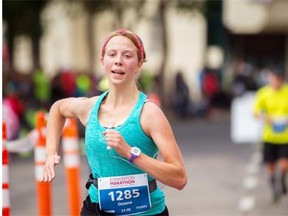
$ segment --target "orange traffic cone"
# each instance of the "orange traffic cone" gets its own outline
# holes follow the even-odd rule
[[[64,160],[64,164],[66,171],[66,181],[68,196],[68,202],[70,214],[72,216],[80,215],[80,206],[81,202],[80,191],[80,167],[79,144],[79,138],[77,124],[75,119],[67,119],[63,130],[62,137],[63,150]]]
[[[5,216],[9,216],[10,214],[10,202],[9,183],[9,179],[8,156],[8,152],[6,144],[7,144],[7,135],[6,126],[5,122],[2,122],[2,215]]]
[[[49,183],[41,182],[43,176],[43,172],[46,158],[46,148],[45,150],[46,142],[46,137],[43,130],[44,130],[46,125],[45,116],[45,112],[38,112],[36,115],[36,128],[38,133],[38,137],[37,142],[35,148],[35,171],[36,185],[36,189],[38,205],[38,215],[41,216],[50,216],[51,214],[51,184]]]

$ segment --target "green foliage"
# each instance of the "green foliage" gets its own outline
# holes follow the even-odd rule
[[[112,8],[113,4],[113,0],[82,0],[82,2],[86,11],[91,14],[93,14],[97,12],[100,12],[107,9]],[[70,0],[68,1],[74,2],[74,1],[78,2],[80,0]]]
[[[154,82],[154,76],[150,73],[147,71],[143,70],[139,79],[139,83],[142,91],[143,90],[144,92],[148,92],[152,91],[152,89]]]
[[[208,1],[207,1],[205,5],[205,9],[204,13],[205,17],[209,20],[214,20],[215,18],[220,19],[222,19],[222,0],[215,0],[211,1],[212,0]]]
[[[204,13],[205,7],[205,5],[207,1],[205,0],[177,0],[176,2],[176,6],[179,10],[184,11],[190,11],[197,10],[203,13]]]
[[[48,1],[49,0],[33,1],[20,1],[8,0],[4,0],[3,3],[3,20],[7,22],[8,26],[8,31],[10,30],[9,29],[14,32],[15,36],[22,34],[28,35],[30,36],[41,35],[42,31],[41,32],[40,15],[42,10],[46,5]]]

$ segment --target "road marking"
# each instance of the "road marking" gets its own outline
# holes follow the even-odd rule
[[[262,161],[262,156],[259,150],[257,150],[252,156],[250,161],[246,168],[246,174],[244,177],[243,181],[243,185],[244,193],[239,202],[239,206],[238,207],[240,211],[244,214],[251,212],[255,205],[256,201],[253,191],[257,188],[258,184],[258,180],[257,175],[259,173],[261,161]]]
[[[258,184],[258,180],[257,180],[256,176],[249,176],[245,178],[243,182],[243,185],[244,189],[249,190],[255,189],[256,188]]]
[[[255,204],[255,200],[254,196],[250,195],[251,196],[246,196],[242,197],[239,203],[239,208],[241,211],[242,212],[248,212],[252,210]]]

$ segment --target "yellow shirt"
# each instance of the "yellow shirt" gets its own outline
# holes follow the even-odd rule
[[[283,84],[281,88],[278,90],[273,89],[272,87],[268,86],[263,87],[257,91],[255,104],[254,105],[254,113],[263,113],[268,116],[272,117],[273,121],[273,125],[265,124],[262,136],[262,140],[265,142],[270,142],[274,144],[288,144],[288,128],[287,124],[288,114],[288,84]],[[286,128],[284,123],[286,120]]]

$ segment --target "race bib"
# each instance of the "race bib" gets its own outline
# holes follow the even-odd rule
[[[132,215],[138,213],[145,212],[151,208],[151,203],[148,183],[147,174],[138,174],[136,175],[131,175],[111,177],[99,178],[98,179],[99,201],[100,209],[108,213],[112,213],[118,215]]]
[[[273,126],[273,131],[276,133],[280,133],[284,132],[286,128],[286,124],[273,124],[272,128]]]
[[[272,125],[272,128],[275,133],[281,133],[285,131],[287,126],[286,119],[284,118],[277,118],[279,119],[274,119],[274,121]]]

